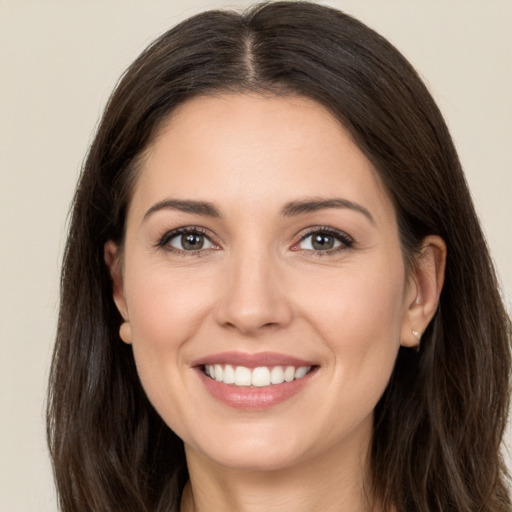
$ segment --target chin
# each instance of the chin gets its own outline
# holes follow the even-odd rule
[[[216,464],[225,468],[238,471],[259,472],[268,472],[277,471],[290,468],[302,461],[297,451],[294,453],[282,453],[281,450],[277,451],[271,448],[265,450],[257,449],[250,450],[246,448],[242,451],[229,450],[222,453],[213,453],[212,451],[204,454]]]
[[[187,457],[194,456],[199,453],[201,458],[205,458],[217,465],[235,470],[254,471],[273,471],[288,468],[303,461],[307,458],[304,448],[308,444],[304,439],[301,443],[296,436],[290,436],[288,432],[278,435],[267,436],[263,431],[259,436],[257,432],[249,435],[243,434],[233,434],[210,438],[202,437],[201,443],[189,443],[185,442]]]

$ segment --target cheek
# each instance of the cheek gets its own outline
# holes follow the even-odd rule
[[[142,266],[133,261],[131,273],[128,265],[126,271],[126,293],[130,324],[132,331],[132,344],[135,361],[140,379],[148,397],[158,411],[165,417],[173,417],[165,412],[171,403],[177,404],[186,393],[183,387],[183,372],[186,371],[187,356],[194,344],[189,342],[194,339],[202,326],[210,301],[204,279],[197,279],[193,272],[171,270],[165,265]],[[146,268],[146,272],[140,272],[140,268]]]
[[[142,344],[161,350],[174,350],[181,341],[191,338],[200,324],[199,320],[203,315],[210,301],[207,283],[192,271],[185,272],[169,268],[165,265],[147,265],[147,271],[127,273],[127,282],[126,293],[134,344]]]
[[[367,345],[376,346],[380,340],[383,344],[387,340],[397,344],[403,313],[404,275],[401,267],[374,265],[376,266],[365,266],[362,272],[360,268],[348,269],[341,269],[339,273],[332,273],[328,279],[306,282],[301,293],[302,313],[323,332],[327,338],[337,345],[362,349]]]
[[[302,293],[302,313],[314,327],[328,349],[332,382],[336,386],[340,383],[347,387],[347,394],[333,399],[343,404],[337,410],[344,411],[347,407],[354,411],[364,405],[360,412],[364,414],[371,411],[386,387],[393,369],[400,343],[400,330],[403,314],[403,298],[404,276],[403,265],[383,265],[386,261],[381,259],[380,264],[364,266],[364,272],[359,272],[360,268],[352,270],[342,269],[337,275],[322,283],[318,279],[317,286],[307,286]],[[388,269],[383,273],[382,268]]]

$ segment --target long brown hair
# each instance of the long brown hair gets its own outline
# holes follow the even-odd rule
[[[60,313],[48,397],[48,438],[62,512],[103,511],[131,512],[179,510],[180,494],[188,477],[182,442],[163,422],[146,398],[139,381],[130,347],[119,341],[118,331],[121,320],[112,300],[111,282],[103,257],[103,245],[109,238],[122,244],[126,211],[140,156],[163,121],[176,106],[195,95],[218,91],[252,91],[275,94],[299,94],[316,100],[330,110],[349,131],[380,174],[396,207],[404,256],[411,262],[425,235],[440,234],[448,248],[446,278],[437,313],[422,338],[420,353],[401,348],[392,378],[376,409],[370,465],[372,493],[380,499],[385,510],[435,512],[511,511],[500,448],[508,411],[510,368],[510,321],[502,304],[493,267],[452,140],[440,112],[413,68],[389,42],[355,19],[332,8],[304,2],[285,2],[257,5],[245,13],[213,11],[194,16],[163,35],[142,53],[121,79],[108,104],[88,154],[74,200],[62,272]]]

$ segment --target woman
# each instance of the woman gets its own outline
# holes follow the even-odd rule
[[[359,22],[333,9],[308,3],[278,2],[254,7],[244,15],[211,11],[187,20],[158,39],[130,67],[111,98],[87,159],[76,194],[63,271],[61,307],[51,380],[48,417],[49,439],[62,510],[182,510],[257,510],[488,511],[511,510],[499,449],[507,416],[510,364],[510,324],[498,292],[496,279],[453,144],[439,110],[411,66],[389,43]]]

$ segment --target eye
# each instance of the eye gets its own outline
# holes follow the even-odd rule
[[[168,233],[162,238],[158,244],[158,246],[173,250],[180,252],[191,252],[212,249],[216,249],[217,247],[203,231],[198,228],[180,228],[182,229],[172,231]]]
[[[299,243],[294,246],[293,250],[299,250],[321,252],[336,252],[343,249],[351,247],[353,243],[352,239],[346,234],[330,228],[323,228],[310,231],[301,237]]]

